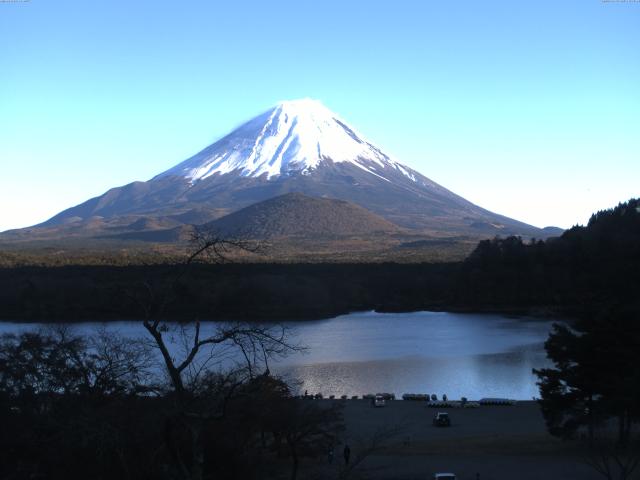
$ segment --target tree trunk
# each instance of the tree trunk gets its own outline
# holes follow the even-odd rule
[[[280,433],[274,432],[273,434],[274,438],[274,441],[278,458],[281,458],[283,453],[282,452],[282,436]]]
[[[299,461],[296,448],[295,441],[288,436],[287,437],[287,443],[289,447],[292,459],[292,463],[291,480],[296,480],[299,463]]]
[[[203,476],[204,459],[204,455],[201,436],[201,425],[195,425],[191,427],[192,453],[191,480],[202,480]]]
[[[588,426],[588,436],[589,448],[593,448],[594,443],[595,421],[595,417],[593,409],[593,403],[592,398],[590,395],[588,402],[589,415]]]
[[[622,414],[621,413],[618,417],[618,442],[621,446],[623,442],[624,432],[624,418]]]
[[[626,422],[626,429],[625,433],[626,439],[627,445],[631,439],[632,420],[632,416],[631,412],[627,411]]]
[[[182,379],[181,372],[177,369],[164,341],[162,334],[159,330],[152,325],[144,321],[143,325],[149,332],[154,339],[161,353],[174,388],[174,390],[178,395],[182,395],[184,392],[184,385]]]
[[[618,426],[619,430],[618,433],[618,443],[621,448],[625,448],[628,444],[629,437],[628,432],[629,432],[627,418],[627,413],[623,411],[618,417]]]
[[[619,439],[619,443],[622,448],[625,448],[629,445],[631,428],[631,416],[629,411],[625,410],[619,418],[620,434]]]
[[[173,460],[174,465],[179,469],[182,474],[183,478],[188,479],[190,475],[189,471],[187,467],[182,460],[180,453],[177,446],[174,441],[173,433],[174,429],[174,420],[170,417],[165,418],[164,432],[164,436],[165,444]]]

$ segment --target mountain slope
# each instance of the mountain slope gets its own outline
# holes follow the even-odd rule
[[[187,224],[192,212],[200,212],[197,216],[200,222],[214,219],[261,201],[290,192],[300,192],[309,196],[339,199],[355,203],[402,227],[454,235],[488,236],[513,234],[541,237],[549,236],[543,230],[483,209],[473,204],[385,154],[341,119],[317,101],[307,99],[282,103],[244,124],[226,136],[185,161],[145,182],[136,182],[116,188],[56,215],[40,226],[52,226],[82,221],[95,216],[103,217],[107,223],[122,216],[169,217]]]

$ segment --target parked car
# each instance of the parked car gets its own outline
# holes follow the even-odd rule
[[[457,478],[455,474],[451,473],[436,473],[434,476],[434,480],[456,480]]]
[[[378,395],[375,396],[373,402],[374,407],[383,407],[386,405],[386,401],[384,397],[384,396],[378,394]]]
[[[439,427],[447,427],[451,425],[451,421],[448,413],[442,412],[438,412],[434,417],[433,421],[433,425]]]

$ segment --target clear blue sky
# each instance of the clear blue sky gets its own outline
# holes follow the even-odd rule
[[[195,153],[242,122],[282,100],[309,97],[319,99],[398,160],[483,207],[540,226],[555,224],[564,227],[585,222],[591,212],[640,194],[640,3],[592,0],[480,1],[253,1],[213,2],[209,1],[33,0],[23,3],[0,3],[0,230],[33,224],[115,186],[147,179]]]

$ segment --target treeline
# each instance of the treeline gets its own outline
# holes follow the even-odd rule
[[[571,314],[574,320],[569,324],[556,324],[545,344],[547,355],[554,366],[534,371],[538,378],[541,410],[550,433],[562,439],[583,440],[583,460],[606,479],[631,479],[640,465],[640,439],[637,426],[640,421],[640,375],[636,366],[640,342],[640,200],[633,199],[612,209],[596,212],[585,227],[574,227],[558,238],[542,241],[525,242],[515,237],[482,241],[463,264],[457,275],[455,302],[482,305],[547,305]]]
[[[13,320],[54,321],[108,320],[142,318],[144,312],[140,307],[139,299],[150,288],[157,294],[170,298],[163,312],[165,318],[189,321],[195,319],[295,319],[318,318],[362,310],[408,311],[429,308],[445,308],[450,294],[456,264],[192,264],[186,274],[175,280],[181,271],[181,265],[117,266],[98,266],[28,267],[0,269],[0,318]]]
[[[181,274],[184,260],[144,265],[66,265],[54,268],[33,266],[0,268],[0,318],[13,320],[68,321],[142,318],[139,297],[149,290],[171,299],[162,313],[166,318],[178,320],[209,319],[300,319],[324,317],[362,310],[405,311],[432,309],[526,313],[533,311],[577,316],[613,303],[638,305],[640,284],[640,203],[636,198],[609,210],[594,213],[587,226],[571,228],[560,237],[542,241],[524,241],[516,236],[482,241],[464,262],[429,264],[368,263],[318,264],[246,263],[228,264],[193,263],[185,276]]]
[[[509,305],[513,306],[546,305],[556,308],[569,308],[579,316],[586,313],[616,304],[629,308],[640,305],[637,293],[640,287],[640,200],[633,199],[612,209],[599,212],[593,215],[586,226],[577,226],[567,231],[560,237],[542,241],[525,242],[515,237],[482,241],[461,267],[457,275],[454,304],[483,305]]]
[[[640,299],[637,293],[640,287],[640,200],[631,200],[612,209],[594,214],[586,227],[573,228],[555,241],[524,246],[514,241],[504,248],[494,242],[485,245],[470,262],[482,262],[490,258],[507,273],[509,261],[518,263],[520,269],[532,280],[541,281],[552,272],[560,272],[561,277],[555,290],[559,302],[582,303],[572,325],[556,324],[544,347],[554,367],[536,370],[541,397],[539,401],[549,432],[563,439],[584,439],[585,461],[605,478],[631,479],[640,465],[640,439],[637,426],[640,421],[640,375],[636,365],[640,348]]]

